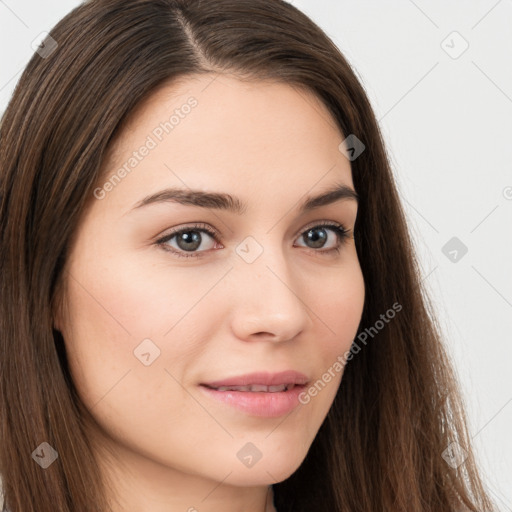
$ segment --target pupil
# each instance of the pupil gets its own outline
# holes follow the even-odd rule
[[[193,250],[199,247],[201,242],[201,238],[199,232],[195,231],[188,231],[181,233],[178,237],[177,242],[180,248],[184,250]],[[186,245],[190,243],[192,245]]]
[[[327,238],[326,232],[325,229],[321,228],[313,228],[315,229],[310,229],[306,234],[307,240],[313,242],[314,246],[314,248],[322,247],[325,242]],[[314,234],[319,232],[323,233],[322,234],[318,236]]]

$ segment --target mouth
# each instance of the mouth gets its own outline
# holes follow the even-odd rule
[[[278,385],[269,386],[261,384],[254,384],[242,386],[220,386],[216,387],[205,384],[199,386],[206,397],[222,406],[250,416],[262,418],[276,418],[290,413],[302,403],[299,400],[299,396],[306,387],[304,384],[297,384],[291,383]]]
[[[297,384],[291,383],[290,384],[276,385],[270,386],[259,384],[248,385],[242,386],[221,386],[217,387],[211,386],[207,384],[201,384],[210,389],[222,392],[229,391],[251,392],[260,393],[276,393],[288,391],[294,389],[296,386],[305,387]]]

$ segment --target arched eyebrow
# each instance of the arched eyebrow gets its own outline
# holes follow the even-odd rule
[[[130,211],[136,210],[152,204],[166,203],[170,202],[185,205],[191,205],[197,207],[211,209],[223,210],[241,215],[246,212],[247,205],[242,202],[239,198],[226,193],[216,192],[207,192],[198,190],[175,188],[167,188],[146,197],[135,204]],[[314,209],[340,201],[351,200],[359,202],[359,196],[352,188],[342,183],[338,183],[320,194],[315,196],[309,196],[298,205],[298,214],[303,214]]]

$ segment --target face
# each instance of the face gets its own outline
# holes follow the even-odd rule
[[[104,176],[80,224],[67,261],[65,309],[58,312],[55,323],[64,336],[70,371],[79,394],[101,428],[100,434],[128,467],[156,480],[163,474],[221,482],[237,486],[267,485],[288,478],[302,462],[335,397],[343,371],[332,369],[338,357],[348,351],[356,334],[364,303],[364,282],[352,236],[357,212],[357,202],[346,190],[354,190],[349,160],[337,149],[344,138],[326,109],[314,95],[287,85],[264,81],[243,82],[233,76],[201,75],[160,88],[136,112],[109,155]],[[345,192],[330,199],[302,209],[308,199],[345,186]],[[264,386],[294,383],[296,388],[285,391]],[[222,386],[251,384],[261,387],[222,390]],[[231,202],[217,196],[201,197],[201,193],[230,195]],[[324,384],[307,393],[319,378]],[[229,379],[256,373],[243,381]],[[331,368],[330,379],[321,377]]]

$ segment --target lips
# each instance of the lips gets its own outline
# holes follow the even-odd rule
[[[291,412],[300,405],[298,397],[308,382],[308,378],[302,373],[292,370],[275,373],[260,372],[237,376],[201,384],[200,388],[205,397],[230,408],[254,417],[269,418],[275,418]]]
[[[263,392],[276,392],[289,390],[296,386],[303,386],[308,382],[308,378],[302,373],[292,370],[274,373],[264,372],[258,372],[227,378],[220,380],[204,383],[201,385],[221,391],[240,391]]]
[[[236,391],[259,392],[281,392],[290,390],[294,388],[296,384],[286,384],[273,386],[269,386],[258,384],[243,386],[226,386],[214,387],[211,389],[215,389],[218,391]]]

